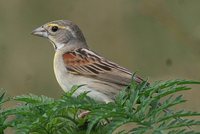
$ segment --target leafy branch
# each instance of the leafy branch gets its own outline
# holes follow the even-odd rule
[[[107,104],[97,102],[87,96],[88,93],[83,93],[76,97],[73,97],[74,92],[80,88],[80,86],[74,86],[71,91],[66,93],[59,99],[55,99],[44,96],[38,96],[31,94],[27,95],[17,96],[11,99],[5,99],[3,91],[0,96],[0,133],[3,133],[9,127],[14,128],[17,133],[30,134],[28,133],[37,134],[70,134],[74,133],[79,134],[98,134],[104,133],[108,134],[117,133],[127,133],[142,134],[146,133],[159,134],[178,134],[199,133],[192,130],[192,126],[196,125],[200,125],[200,121],[186,118],[192,116],[200,116],[200,112],[194,112],[182,110],[178,111],[172,111],[172,107],[176,106],[185,102],[182,95],[176,97],[175,93],[185,90],[191,90],[187,85],[196,84],[200,84],[200,82],[183,80],[170,80],[172,81],[160,82],[156,82],[153,84],[148,86],[147,82],[144,82],[138,85],[133,81],[123,90],[116,96],[116,100]],[[14,108],[2,109],[2,105],[8,101],[14,101],[21,102],[21,105],[19,105]],[[83,118],[79,117],[80,113],[87,110],[91,112]],[[127,123],[132,124],[132,128],[128,129],[121,127]],[[15,118],[9,120],[9,116],[15,116]],[[115,131],[120,127],[120,131]]]

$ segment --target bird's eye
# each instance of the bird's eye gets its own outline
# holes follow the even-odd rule
[[[54,26],[51,28],[52,32],[56,32],[58,30],[58,26]]]

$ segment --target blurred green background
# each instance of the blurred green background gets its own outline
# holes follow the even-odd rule
[[[54,50],[51,44],[45,39],[35,37],[30,35],[32,30],[41,25],[52,20],[65,19],[71,20],[80,26],[87,40],[89,46],[95,51],[116,62],[132,71],[136,71],[140,75],[145,78],[149,78],[150,82],[161,80],[175,79],[179,78],[186,79],[200,80],[200,0],[108,0],[50,0],[46,1],[36,0],[0,0],[0,87],[4,88],[9,96],[19,95],[29,93],[40,95],[44,95],[57,98],[63,93],[54,76],[53,67],[53,62]],[[180,107],[191,109],[195,111],[200,111],[200,93],[199,86],[195,86],[193,90],[185,93],[185,97],[190,101]]]

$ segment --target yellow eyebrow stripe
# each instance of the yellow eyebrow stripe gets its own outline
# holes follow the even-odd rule
[[[66,29],[66,27],[58,25],[59,24],[53,24],[52,23],[48,24],[49,27],[56,26],[61,29]]]

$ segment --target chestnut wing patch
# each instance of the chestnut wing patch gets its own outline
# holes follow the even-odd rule
[[[103,81],[113,83],[120,85],[128,85],[130,82],[132,78],[132,73],[131,73],[126,69],[110,61],[109,61],[102,57],[87,49],[81,48],[80,48],[73,51],[67,52],[64,54],[63,55],[63,59],[67,70],[74,74],[80,75],[84,75],[86,77],[91,77],[94,79],[102,80]],[[139,83],[143,81],[142,79],[137,76],[136,75],[134,79]]]
[[[96,57],[89,54],[82,50],[78,49],[78,50],[70,52],[68,52],[63,55],[63,59],[66,67],[68,70],[78,74],[92,75],[96,75],[100,73],[102,73],[106,71],[111,71],[111,68],[107,66],[106,65],[101,63],[101,61],[100,57]]]

